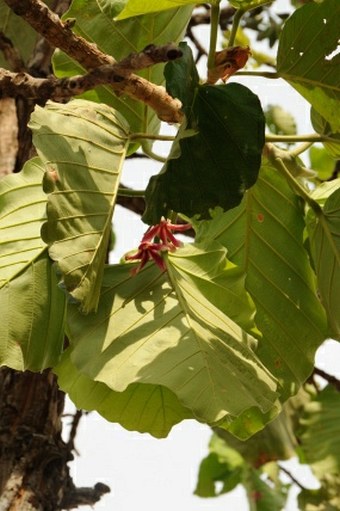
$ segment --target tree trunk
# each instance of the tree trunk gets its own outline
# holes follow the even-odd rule
[[[0,374],[0,511],[57,511],[65,509],[73,509],[81,505],[94,505],[109,489],[105,484],[97,483],[94,488],[75,488],[69,473],[68,463],[72,458],[72,442],[66,444],[61,437],[62,424],[61,417],[64,405],[64,395],[57,387],[56,378],[49,370],[39,374],[26,371],[22,373],[6,368],[1,368]]]
[[[25,510],[49,511],[62,509],[63,498],[70,486],[70,479],[67,463],[72,457],[68,448],[61,438],[61,414],[63,409],[64,397],[57,387],[55,375],[47,371],[42,374],[36,374],[28,372],[20,373],[4,367],[0,372],[0,494],[0,511]]]

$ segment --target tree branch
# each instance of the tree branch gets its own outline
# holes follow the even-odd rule
[[[69,78],[58,79],[53,76],[48,78],[36,78],[27,73],[14,73],[0,68],[0,97],[13,97],[22,96],[32,99],[38,99],[44,101],[48,99],[59,100],[72,97],[103,84],[110,84],[114,86],[119,83],[127,79],[133,72],[146,68],[158,63],[176,59],[182,56],[182,51],[171,43],[158,47],[151,45],[146,47],[142,52],[137,53],[133,53],[118,63],[106,64],[100,66],[84,75],[79,75]],[[163,87],[157,87],[159,93],[159,99],[165,101],[169,98],[174,106],[174,103],[179,110],[181,103],[177,100],[170,98]],[[148,82],[151,87],[156,87],[152,84]],[[148,102],[148,98],[145,98],[145,102]]]
[[[100,51],[95,44],[90,43],[72,32],[72,26],[66,21],[64,22],[40,0],[4,0],[14,13],[22,17],[26,21],[53,46],[59,48],[89,71],[107,64],[111,65],[116,64],[114,58]],[[122,94],[126,94],[135,99],[142,101],[155,110],[160,119],[172,123],[182,122],[183,115],[180,109],[181,105],[178,100],[174,100],[164,89],[134,74],[124,75],[120,81],[110,82],[113,89]]]

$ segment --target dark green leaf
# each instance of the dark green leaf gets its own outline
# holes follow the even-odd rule
[[[212,86],[202,86],[198,89],[193,107],[193,118],[197,123],[198,134],[186,133],[185,128],[180,131],[169,158],[159,175],[152,177],[146,192],[147,208],[143,218],[147,223],[154,224],[158,222],[161,216],[168,216],[169,209],[190,216],[199,215],[203,218],[209,218],[209,209],[219,205],[225,210],[235,207],[241,200],[245,190],[255,183],[259,171],[264,140],[264,117],[258,97],[245,87],[239,84],[233,83],[228,85]],[[196,128],[193,119],[188,128]]]
[[[323,142],[324,147],[327,151],[333,158],[340,159],[340,132],[333,133],[330,125],[313,107],[311,110],[311,120],[313,127],[318,134],[325,135],[331,139]]]

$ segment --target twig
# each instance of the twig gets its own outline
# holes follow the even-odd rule
[[[279,469],[283,472],[290,478],[292,482],[298,486],[301,490],[306,490],[306,489],[287,469],[282,466],[283,465],[278,464]]]
[[[69,78],[58,79],[53,76],[48,78],[35,78],[27,73],[14,73],[0,68],[0,85],[1,97],[12,97],[23,96],[27,98],[43,100],[51,99],[58,100],[68,98],[82,93],[99,85],[106,84],[114,85],[122,81],[130,75],[134,71],[146,68],[160,62],[165,62],[181,56],[182,51],[172,44],[168,44],[161,47],[149,46],[139,53],[133,53],[118,63],[106,64],[95,69],[84,75],[80,75]],[[164,88],[158,87],[164,100],[166,94]],[[173,104],[177,101],[177,109],[181,106],[180,101],[170,98]]]
[[[74,442],[81,417],[82,417],[84,412],[81,410],[77,410],[73,416],[73,418],[68,440],[67,445],[68,449],[72,452],[75,448],[75,444]]]
[[[336,390],[340,392],[340,380],[339,380],[335,377],[334,376],[327,373],[321,369],[315,367],[313,373],[315,375],[317,375],[321,377],[329,383],[336,388]]]
[[[116,63],[112,57],[100,51],[95,44],[90,43],[80,36],[73,33],[70,24],[62,22],[61,19],[40,0],[4,0],[7,5],[18,15],[24,19],[53,46],[61,49],[87,70],[93,70],[98,67],[107,64],[111,65]],[[179,101],[172,98],[166,92],[164,88],[155,85],[139,76],[132,74],[126,78],[110,84],[115,91],[126,94],[145,103],[155,110],[160,119],[169,122],[176,123],[182,121],[183,115],[180,109]]]

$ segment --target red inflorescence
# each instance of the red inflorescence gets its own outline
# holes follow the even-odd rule
[[[136,253],[131,255],[129,254],[125,256],[126,260],[139,260],[140,262],[138,266],[131,271],[133,275],[137,274],[145,265],[149,260],[153,260],[162,271],[166,270],[164,260],[161,253],[165,251],[173,251],[181,246],[181,242],[174,237],[173,231],[182,232],[191,228],[191,224],[173,224],[168,220],[162,218],[159,224],[149,227],[143,237]]]

